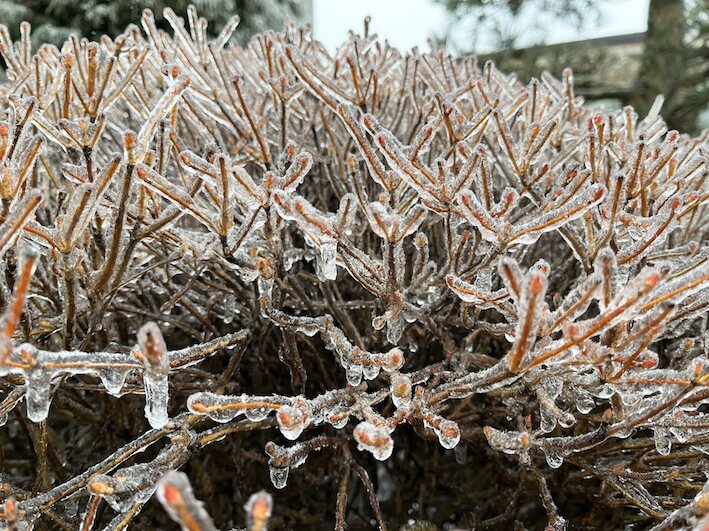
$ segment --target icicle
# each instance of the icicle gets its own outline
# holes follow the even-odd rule
[[[334,280],[337,278],[336,258],[337,256],[337,242],[335,239],[323,238],[320,244],[320,259],[318,263],[318,275],[321,281]]]
[[[51,397],[50,390],[52,377],[52,373],[39,365],[28,371],[26,378],[26,401],[28,418],[33,422],[40,422],[45,420],[48,414],[51,402]]]

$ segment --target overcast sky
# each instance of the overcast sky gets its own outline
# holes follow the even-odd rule
[[[313,24],[315,36],[332,51],[345,39],[349,28],[362,32],[364,16],[372,16],[371,29],[396,47],[408,49],[414,46],[427,50],[427,38],[437,34],[442,36],[451,23],[450,16],[443,7],[431,0],[313,0]],[[532,25],[523,28],[528,39],[521,44],[552,43],[646,31],[646,19],[649,0],[605,0],[598,4],[598,16],[593,16],[580,28],[536,12],[533,17],[521,17],[525,20],[535,19]],[[483,33],[472,41],[471,32],[460,26],[453,34],[455,42],[462,48],[474,48],[480,52],[489,51],[493,43],[492,35]]]

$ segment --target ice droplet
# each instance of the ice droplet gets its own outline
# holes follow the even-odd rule
[[[346,378],[348,383],[353,386],[356,386],[360,384],[362,379],[362,366],[350,366],[346,368]]]
[[[125,382],[126,377],[130,371],[125,369],[103,369],[99,372],[99,376],[105,388],[111,396],[121,396],[121,390]]]
[[[403,318],[398,317],[387,320],[387,340],[390,344],[397,345],[403,333],[404,329],[405,322]]]
[[[229,324],[233,321],[235,313],[235,298],[233,294],[229,294],[225,297],[224,304],[224,318],[223,316],[224,323]]]
[[[556,425],[556,419],[544,406],[540,406],[540,428],[543,433],[549,433],[555,429]]]
[[[289,473],[289,467],[277,467],[269,464],[269,471],[270,479],[272,483],[276,489],[283,489],[286,485]]]
[[[363,375],[366,380],[371,380],[376,379],[380,372],[380,367],[373,365],[363,365],[362,368]]]
[[[547,462],[550,467],[555,469],[559,468],[563,464],[564,458],[563,454],[558,450],[560,449],[548,446],[542,448]]]
[[[247,408],[243,411],[248,420],[255,422],[260,421],[266,418],[270,412],[270,408],[263,406],[257,406],[259,407]]]
[[[69,498],[64,501],[64,510],[68,516],[72,518],[76,516],[78,512],[78,498]]]
[[[576,388],[575,391],[575,399],[576,407],[579,412],[583,414],[587,414],[595,408],[595,403],[593,399],[592,395],[583,389]]]
[[[457,464],[462,465],[466,464],[468,460],[468,447],[464,444],[457,444],[454,450],[454,454],[455,458]]]

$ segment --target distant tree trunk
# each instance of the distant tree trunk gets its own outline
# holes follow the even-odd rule
[[[672,113],[677,107],[676,97],[685,76],[686,60],[689,55],[685,39],[687,25],[685,15],[684,0],[650,0],[648,15],[648,25],[640,69],[629,103],[633,105],[641,116],[645,115],[658,94],[663,94],[666,99],[663,114],[670,127],[682,131],[693,130],[696,123],[687,123],[687,116],[683,117],[682,123],[676,123],[680,118]]]

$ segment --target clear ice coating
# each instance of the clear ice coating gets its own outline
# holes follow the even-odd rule
[[[591,412],[595,406],[595,403],[592,395],[585,390],[581,388],[574,388],[574,394],[576,407],[579,412],[583,414],[587,414]]]
[[[148,322],[140,328],[137,335],[138,339],[138,344],[144,365],[143,379],[145,391],[145,415],[152,428],[161,428],[168,422],[169,418],[167,408],[169,396],[168,386],[169,362],[165,342],[161,332],[154,322]]]
[[[344,428],[347,424],[349,420],[349,409],[341,406],[335,406],[329,413],[326,417],[327,421],[336,429],[340,429]]]
[[[542,434],[580,422],[567,442],[608,426],[615,438],[653,432],[656,452],[672,456],[672,443],[691,445],[706,434],[705,402],[692,387],[670,411],[654,414],[687,385],[705,387],[709,367],[693,365],[702,349],[709,356],[706,319],[709,246],[702,239],[707,204],[706,135],[697,139],[668,130],[656,104],[642,121],[631,109],[594,115],[573,94],[570,71],[561,83],[544,74],[525,88],[515,76],[443,53],[398,53],[369,34],[355,35],[331,55],[306,30],[289,26],[222,54],[238,20],[233,18],[213,43],[207,43],[206,22],[190,7],[186,21],[167,9],[174,32],[159,31],[149,10],[143,18],[145,33],[130,30],[117,39],[73,40],[61,47],[41,46],[33,58],[28,23],[21,27],[22,42],[9,42],[11,29],[0,26],[1,49],[9,80],[0,90],[0,185],[3,209],[0,235],[0,298],[8,309],[0,339],[0,376],[13,375],[3,382],[0,424],[22,398],[33,423],[47,419],[53,395],[79,390],[94,413],[117,401],[92,400],[98,378],[111,396],[145,391],[145,415],[154,428],[169,422],[169,393],[168,364],[177,370],[202,360],[195,345],[182,365],[167,357],[160,330],[150,323],[141,329],[133,355],[86,352],[48,352],[14,345],[22,336],[49,350],[62,344],[124,351],[125,337],[140,326],[124,316],[154,315],[176,343],[218,330],[245,327],[265,340],[257,347],[279,390],[289,386],[272,350],[288,334],[322,335],[313,341],[298,336],[294,343],[307,357],[325,341],[351,383],[318,402],[293,397],[192,395],[189,410],[221,422],[245,418],[278,429],[288,440],[298,440],[310,426],[331,422],[340,442],[351,436],[347,419],[366,419],[354,430],[359,446],[381,459],[391,454],[393,427],[421,413],[423,400],[435,396],[436,411],[455,411],[455,401],[479,394],[492,416],[455,416],[461,424],[429,414],[426,426],[463,461],[460,431],[487,421],[512,426],[519,412],[541,422],[534,434],[485,429],[491,447],[523,457],[531,444],[545,452],[550,466],[560,466],[566,455]],[[153,480],[144,465],[104,477],[109,503],[118,504],[143,489],[132,474]],[[601,471],[647,450],[630,440],[602,446],[588,456]],[[22,283],[20,254],[26,244],[40,249],[39,274],[28,284],[26,301],[11,295]],[[201,390],[218,380],[217,365],[183,373],[175,380]],[[506,354],[505,336],[513,346],[520,374],[511,378],[499,362]],[[683,501],[671,481],[652,485],[657,499]],[[78,496],[68,495],[46,511],[64,508],[70,518]],[[401,374],[404,345],[412,350],[410,378]],[[189,487],[176,478],[167,490],[188,498]],[[15,467],[21,479],[32,473],[32,459]],[[422,384],[422,400],[412,397],[412,379]],[[537,262],[525,273],[522,269],[543,254],[554,267]],[[546,402],[532,388],[543,380]],[[257,314],[261,296],[266,300],[263,321]],[[131,433],[116,440],[131,449]],[[275,467],[282,476],[297,465]],[[305,392],[293,376],[293,393]],[[19,422],[5,428],[13,438]]]
[[[377,426],[366,421],[362,421],[356,426],[353,433],[354,437],[358,444],[358,449],[369,451],[378,461],[383,461],[389,458],[393,451],[393,441],[386,427],[382,426]]]
[[[270,412],[279,408],[283,402],[288,403],[288,399],[284,400],[282,397],[272,396],[253,396],[244,394],[237,396],[219,395],[209,392],[199,392],[189,396],[187,403],[188,409],[193,413],[207,416],[217,422],[226,423],[241,415],[245,416],[252,421],[260,421],[267,417]]]
[[[487,425],[483,430],[489,444],[493,449],[508,454],[516,454],[528,448],[530,443],[530,435],[526,432],[504,431],[498,430]]]
[[[150,463],[136,465],[116,471],[112,476],[106,475],[98,475],[93,477],[88,486],[91,493],[100,495],[114,511],[121,513],[129,509],[134,503],[147,501],[152,495],[155,490],[157,482],[164,469]]]
[[[361,366],[356,365],[352,365],[345,368],[346,374],[346,379],[349,385],[356,386],[360,384],[362,380],[363,374],[363,370]]]
[[[134,503],[144,503],[153,495],[161,478],[175,466],[175,462],[180,460],[185,455],[190,441],[176,437],[171,444],[163,448],[151,462],[133,465],[116,470],[111,475],[99,474],[92,476],[87,486],[89,493],[102,497],[116,512],[122,513],[129,509]]]

